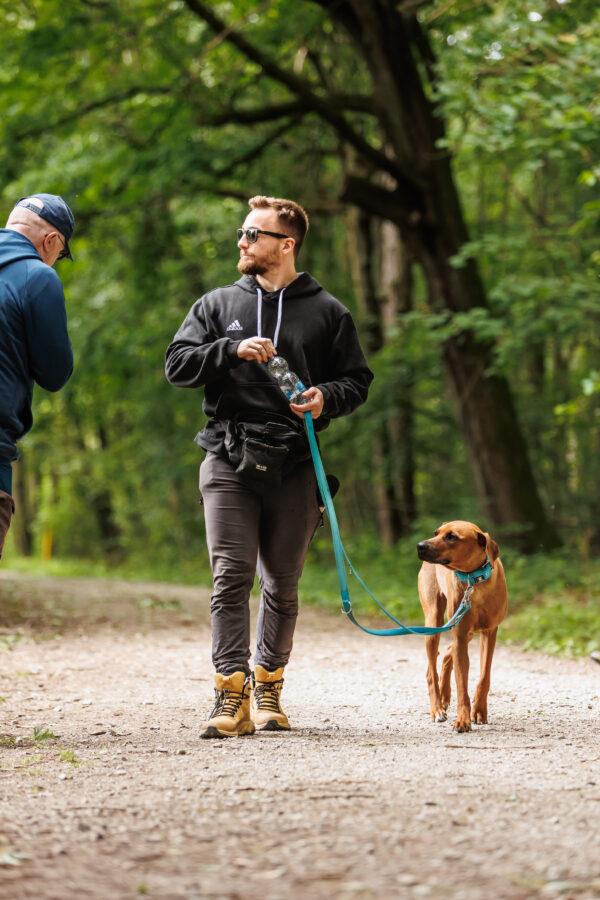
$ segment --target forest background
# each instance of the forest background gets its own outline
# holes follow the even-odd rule
[[[60,263],[76,364],[71,382],[55,396],[36,388],[34,429],[21,443],[14,488],[17,508],[3,565],[30,571],[115,574],[210,583],[197,483],[200,454],[192,439],[203,423],[202,392],[174,390],[164,379],[164,351],[195,298],[236,278],[236,231],[246,214],[249,195],[290,196],[306,206],[312,225],[299,262],[351,309],[376,378],[366,405],[353,416],[333,423],[320,442],[326,467],[343,482],[335,505],[350,558],[378,597],[403,617],[420,622],[415,545],[445,519],[473,519],[498,540],[508,574],[512,613],[504,634],[527,645],[577,654],[600,648],[600,466],[600,294],[600,10],[595,0],[368,0],[235,0],[213,3],[196,0],[1,0],[0,191],[5,218],[17,198],[42,190],[63,195],[75,213],[74,263]],[[338,603],[331,545],[327,527],[314,538],[302,585],[304,602]]]

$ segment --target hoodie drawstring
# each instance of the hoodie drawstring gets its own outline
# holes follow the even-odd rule
[[[277,321],[273,340],[273,344],[276,349],[278,341],[282,318],[283,299],[283,295],[285,288],[282,288],[279,295]],[[263,294],[261,288],[257,286],[257,336],[262,338],[262,302]]]

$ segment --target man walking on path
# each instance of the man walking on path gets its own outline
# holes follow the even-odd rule
[[[316,479],[303,426],[303,413],[310,410],[317,432],[327,427],[331,419],[353,412],[365,400],[373,376],[366,363],[349,311],[306,272],[296,272],[296,259],[308,227],[306,212],[293,201],[257,196],[249,200],[250,211],[238,233],[240,280],[212,291],[195,302],[166,353],[166,376],[174,386],[205,388],[203,410],[210,419],[195,440],[207,452],[200,468],[200,485],[205,511],[206,533],[214,586],[211,602],[212,643],[216,704],[202,731],[202,737],[226,737],[262,730],[287,730],[291,726],[280,704],[284,668],[290,657],[298,609],[298,585],[308,548],[320,516]],[[290,404],[265,365],[279,353],[307,386],[301,404]],[[250,630],[249,597],[257,569],[261,591],[254,668],[250,670]]]
[[[12,494],[12,461],[18,458],[16,444],[32,426],[31,407],[34,381],[46,390],[57,391],[67,382],[73,370],[73,356],[68,334],[64,294],[60,280],[52,267],[59,258],[72,258],[68,243],[74,228],[74,219],[70,209],[60,196],[42,193],[20,199],[10,214],[5,229],[0,229],[0,557],[14,509]]]

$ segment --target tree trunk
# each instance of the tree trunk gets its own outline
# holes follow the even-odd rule
[[[342,199],[396,223],[406,246],[424,271],[431,305],[436,311],[463,312],[486,307],[486,295],[477,265],[471,258],[459,269],[450,262],[469,238],[453,177],[449,153],[441,147],[445,123],[424,92],[422,71],[434,79],[432,54],[415,15],[402,13],[392,0],[316,0],[349,30],[370,70],[380,123],[405,179],[398,188],[389,191],[365,179],[348,177]],[[491,519],[504,535],[510,537],[526,552],[558,546],[559,540],[543,509],[507,380],[503,376],[487,374],[493,359],[492,344],[477,340],[470,331],[448,339],[444,348],[444,361],[454,395],[462,431],[470,453],[477,487]]]
[[[415,488],[414,424],[413,384],[407,381],[401,384],[398,394],[393,397],[393,407],[386,421],[386,430],[391,466],[390,478],[395,509],[396,539],[408,536],[417,515]],[[380,280],[383,297],[382,314],[385,332],[397,325],[398,317],[410,311],[413,305],[413,271],[412,262],[396,226],[384,219],[379,226],[381,255],[380,264]]]
[[[121,530],[115,519],[112,495],[107,486],[95,492],[91,499],[92,507],[95,513],[104,552],[110,557],[117,557],[121,551],[120,541],[121,537]],[[96,430],[102,451],[107,451],[109,444],[106,429],[101,426]]]
[[[392,327],[400,310],[405,311],[410,301],[410,278],[405,271],[405,261],[397,229],[390,223],[376,220],[362,211],[349,213],[349,225],[354,235],[352,258],[354,263],[354,278],[358,295],[361,299],[367,325],[365,346],[368,354],[375,353],[384,346],[386,328]],[[416,515],[416,504],[414,487],[413,426],[412,408],[408,388],[390,410],[385,422],[373,435],[373,473],[379,535],[383,543],[390,546],[409,534]],[[379,255],[378,248],[383,246],[387,252]]]
[[[33,552],[33,541],[32,526],[33,522],[32,507],[29,489],[29,480],[27,476],[27,465],[23,456],[13,465],[13,496],[15,504],[15,513],[11,525],[15,546],[20,555],[27,557],[31,556]]]
[[[379,121],[379,147],[352,123],[335,97],[315,92],[313,84],[288,68],[281,66],[234,28],[228,28],[204,0],[185,0],[187,7],[260,67],[264,75],[283,84],[303,107],[318,115],[370,168],[377,179],[348,177],[343,198],[371,214],[394,221],[410,254],[422,268],[433,308],[451,313],[466,312],[486,306],[486,296],[477,265],[471,258],[459,269],[451,261],[469,238],[453,178],[449,151],[444,147],[445,127],[442,115],[430,97],[436,90],[435,59],[417,16],[421,4],[388,0],[312,0],[348,31],[371,74],[373,111]],[[462,430],[468,444],[478,486],[492,519],[506,533],[519,531],[517,543],[526,551],[557,546],[561,542],[543,510],[507,380],[487,374],[493,358],[492,347],[466,333],[449,340],[443,356],[455,396]],[[396,186],[389,189],[380,186],[382,177],[393,178]]]

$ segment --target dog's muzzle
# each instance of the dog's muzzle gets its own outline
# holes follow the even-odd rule
[[[417,544],[417,554],[420,560],[442,565],[446,565],[450,562],[450,558],[439,559],[436,549],[432,548],[428,541],[424,541]]]

